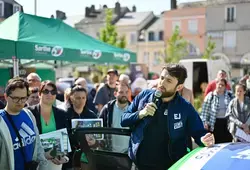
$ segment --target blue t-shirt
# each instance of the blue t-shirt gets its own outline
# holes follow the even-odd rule
[[[24,162],[32,161],[33,154],[34,150],[34,144],[36,136],[34,129],[34,127],[32,121],[28,115],[23,110],[17,115],[10,115],[22,139],[22,143],[24,147],[23,150],[25,154],[25,160],[21,151],[21,146],[19,142],[18,138],[6,114],[7,114],[4,110],[0,110],[0,116],[2,116],[6,123],[9,129],[12,139],[13,147],[14,151],[15,169],[16,170],[24,170]]]

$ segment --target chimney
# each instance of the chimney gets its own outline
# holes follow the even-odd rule
[[[66,18],[66,13],[62,11],[58,10],[56,10],[56,18],[61,20],[65,20]]]
[[[91,12],[94,12],[95,10],[95,5],[91,5],[91,9],[90,7]]]
[[[136,12],[136,9],[137,11],[135,4],[132,8],[132,12]]]
[[[121,6],[119,2],[116,2],[115,5],[115,15],[116,13],[119,17],[121,13]]]
[[[86,7],[85,10],[85,17],[89,17],[90,16],[90,12],[91,12],[89,7]]]

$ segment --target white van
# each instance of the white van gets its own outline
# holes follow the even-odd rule
[[[226,62],[222,60],[216,60],[198,59],[184,59],[178,62],[186,67],[188,76],[185,82],[185,86],[193,91],[194,95],[195,96],[201,93],[201,89],[200,86],[203,82],[207,82],[207,83],[215,79],[219,70],[224,70],[227,72],[228,78],[229,80],[230,76],[230,66],[226,64]]]

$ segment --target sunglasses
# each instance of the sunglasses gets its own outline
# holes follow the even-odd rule
[[[50,93],[52,95],[56,95],[57,93],[57,91],[53,90],[51,90],[51,91],[46,89],[42,91],[43,94],[48,95]]]

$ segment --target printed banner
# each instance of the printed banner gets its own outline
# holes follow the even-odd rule
[[[73,119],[71,120],[72,124],[72,129],[79,128],[83,128],[87,127],[91,128],[92,127],[103,127],[103,119]],[[104,135],[102,134],[95,134],[91,135],[89,133],[89,136],[91,136],[95,139],[98,140],[102,140],[104,139]]]

